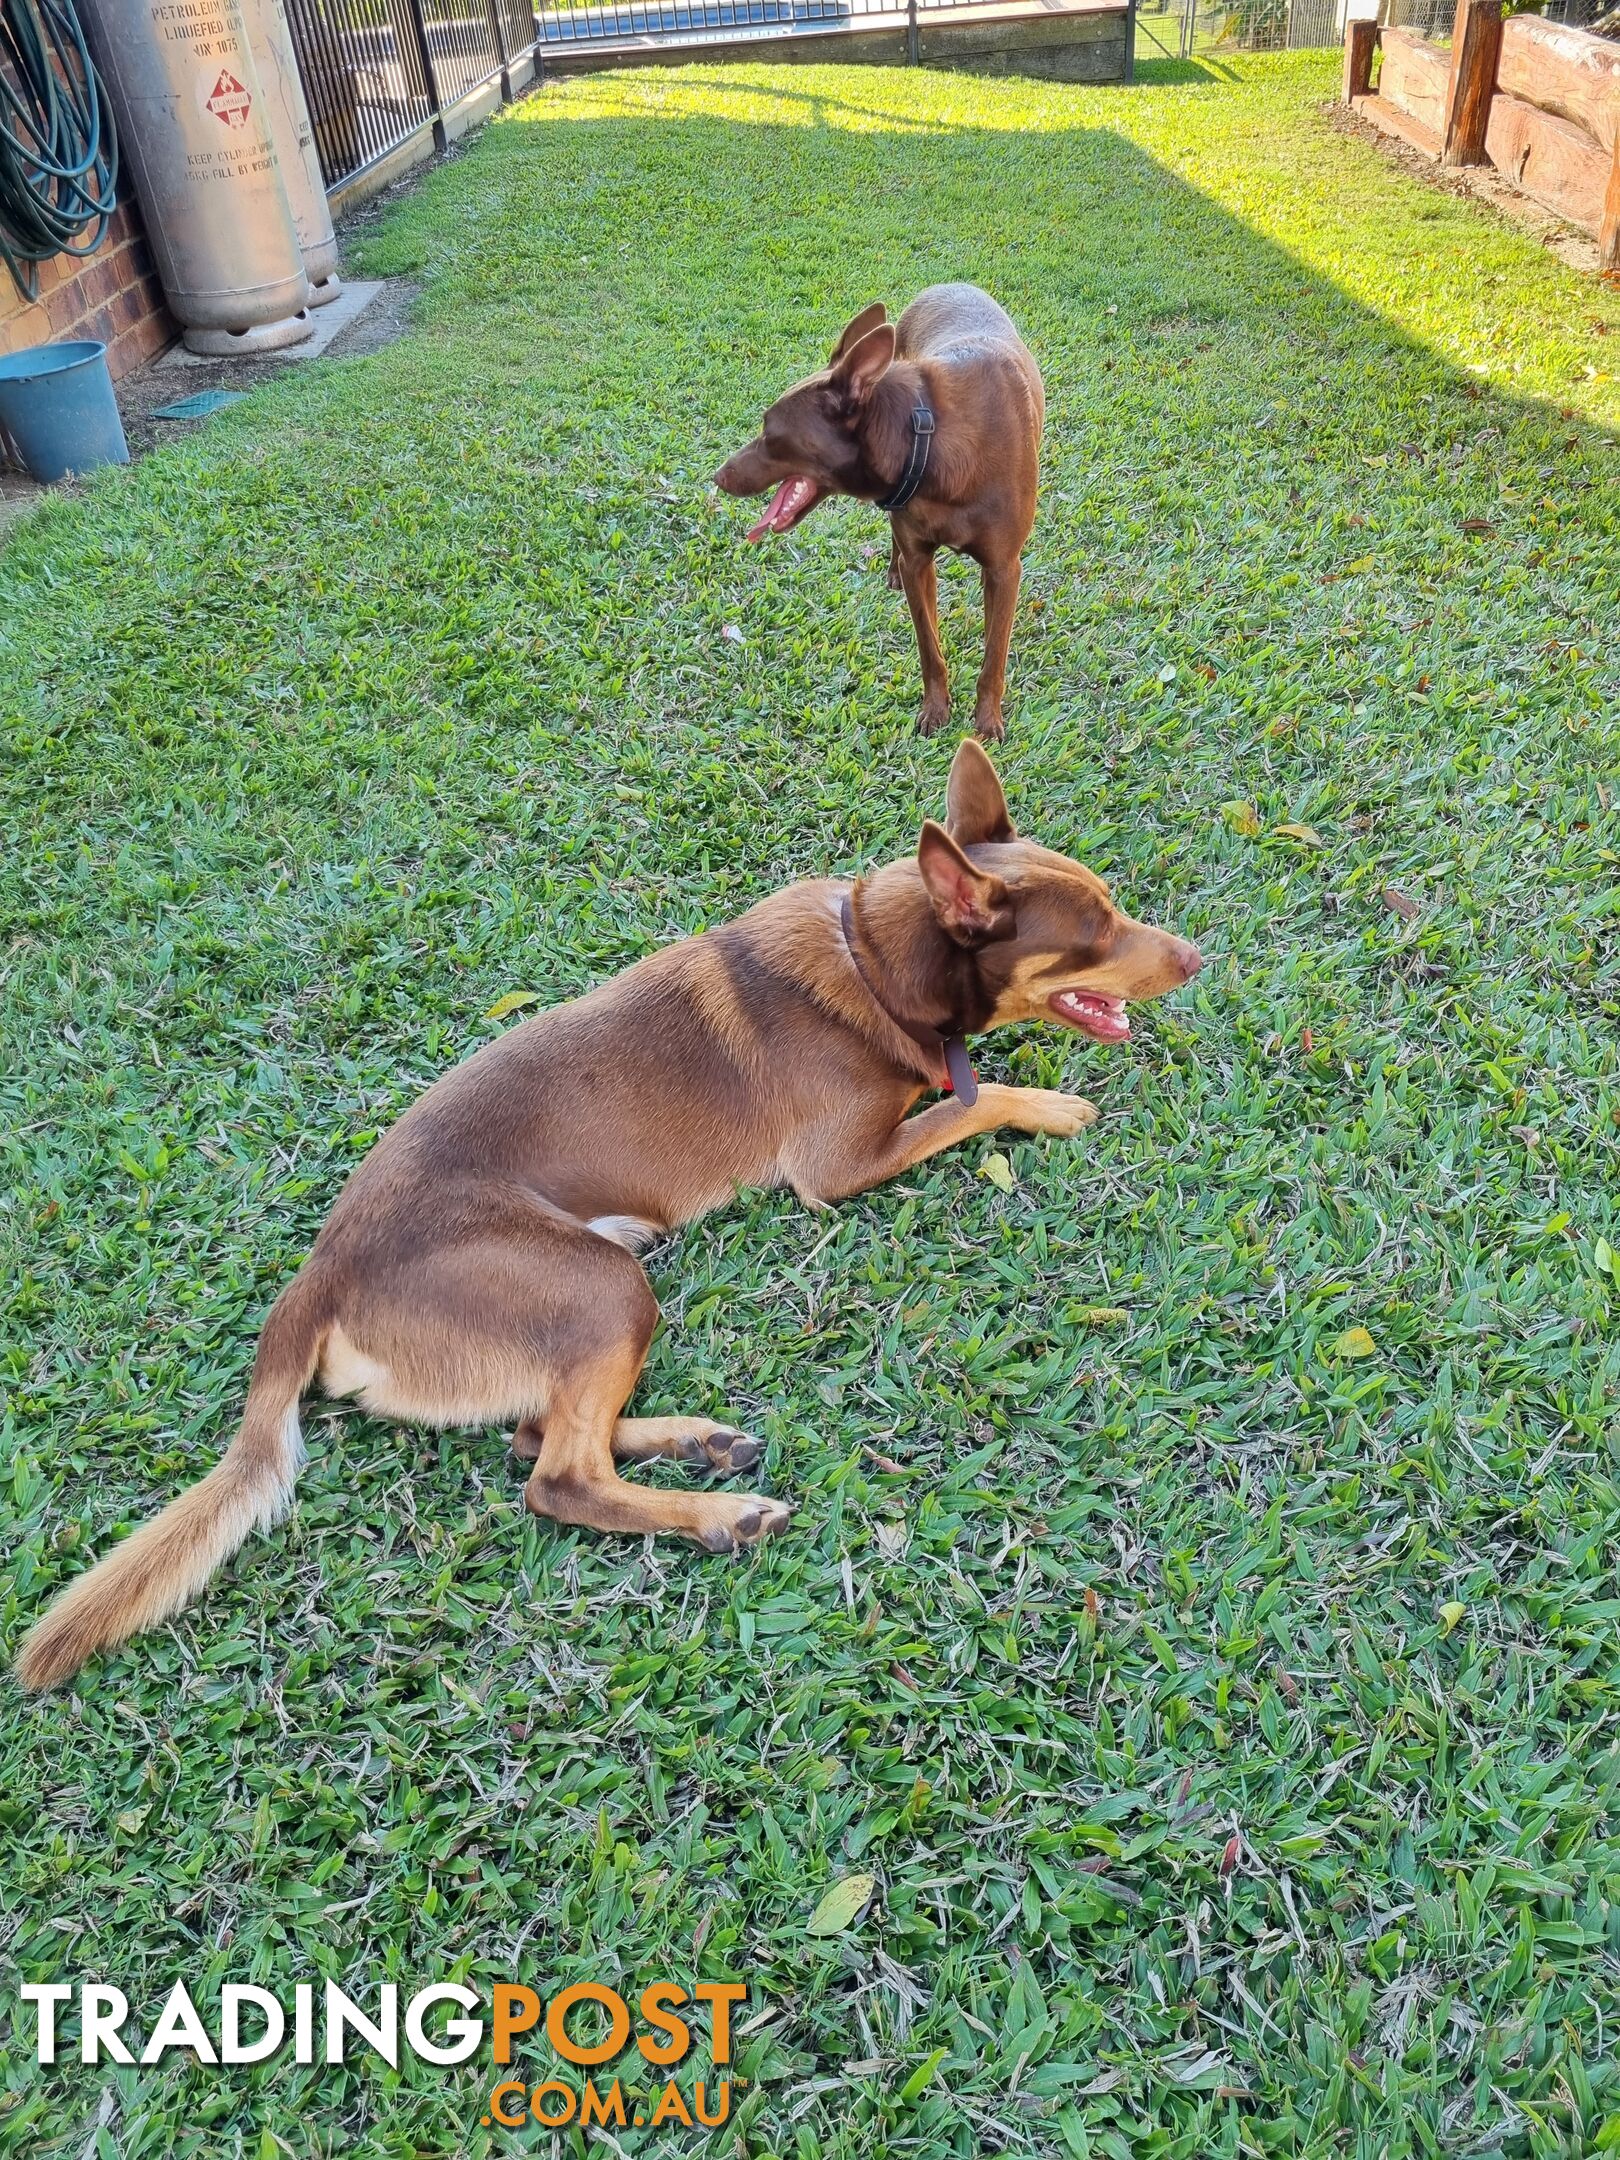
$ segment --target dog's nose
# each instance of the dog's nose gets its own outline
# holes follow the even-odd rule
[[[1196,946],[1186,941],[1181,941],[1180,960],[1184,981],[1190,981],[1198,975],[1204,963],[1202,954]]]
[[[731,493],[731,487],[729,467],[729,460],[713,473],[711,484],[722,492]]]

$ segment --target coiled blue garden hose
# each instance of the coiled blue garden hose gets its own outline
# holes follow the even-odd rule
[[[38,297],[38,264],[60,254],[85,257],[99,247],[116,204],[117,146],[115,126],[71,0],[0,0],[0,255],[19,290],[30,300]]]

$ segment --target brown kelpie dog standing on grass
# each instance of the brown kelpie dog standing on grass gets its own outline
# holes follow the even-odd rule
[[[984,657],[976,692],[974,727],[984,738],[1002,739],[1006,663],[1020,579],[1020,558],[1035,518],[1044,397],[1039,369],[1006,313],[988,294],[969,284],[928,287],[892,325],[881,302],[865,309],[846,326],[827,367],[787,391],[766,411],[760,435],[728,460],[713,477],[720,490],[738,497],[776,491],[748,538],[788,532],[827,494],[854,495],[891,513],[890,583],[906,592],[917,634],[923,677],[919,730],[931,735],[950,720],[949,684],[938,635],[935,555],[942,546],[969,555],[981,566],[985,621]]]
[[[1154,997],[1193,977],[1201,960],[1192,944],[1122,914],[1102,881],[1070,859],[1016,836],[990,759],[969,739],[951,767],[946,824],[924,823],[917,852],[852,882],[813,879],[784,888],[729,924],[656,952],[590,993],[513,1028],[433,1084],[349,1178],[303,1269],[269,1313],[238,1434],[213,1471],[70,1587],[23,1643],[17,1670],[28,1687],[62,1681],[93,1653],[175,1612],[249,1535],[285,1508],[301,1458],[299,1400],[314,1380],[379,1416],[438,1426],[516,1421],[515,1451],[534,1463],[525,1498],[535,1514],[603,1530],[681,1533],[718,1552],[785,1528],[790,1510],[774,1498],[648,1488],[623,1480],[616,1465],[665,1457],[726,1473],[757,1461],[758,1442],[705,1416],[624,1417],[659,1311],[635,1251],[750,1187],[789,1186],[813,1205],[860,1193],[966,1138],[1000,1128],[1071,1137],[1096,1117],[1078,1096],[975,1081],[962,1037],[1004,1023],[1048,1018],[1107,1044],[1129,1036],[1126,1000]],[[954,1084],[955,1093],[910,1117],[919,1096]]]

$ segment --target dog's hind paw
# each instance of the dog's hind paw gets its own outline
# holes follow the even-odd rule
[[[681,1442],[677,1451],[680,1459],[694,1468],[709,1469],[721,1476],[728,1476],[757,1464],[763,1453],[762,1443],[756,1438],[737,1429],[721,1426],[701,1435],[694,1435]]]

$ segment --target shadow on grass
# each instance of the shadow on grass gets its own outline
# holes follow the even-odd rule
[[[1171,86],[1218,82],[1234,82],[1242,79],[1228,62],[1208,54],[1182,57],[1172,44],[1160,44],[1160,36],[1174,40],[1173,18],[1167,17],[1150,25],[1147,19],[1139,16],[1136,81],[1139,86]],[[1143,40],[1157,50],[1145,50]]]

